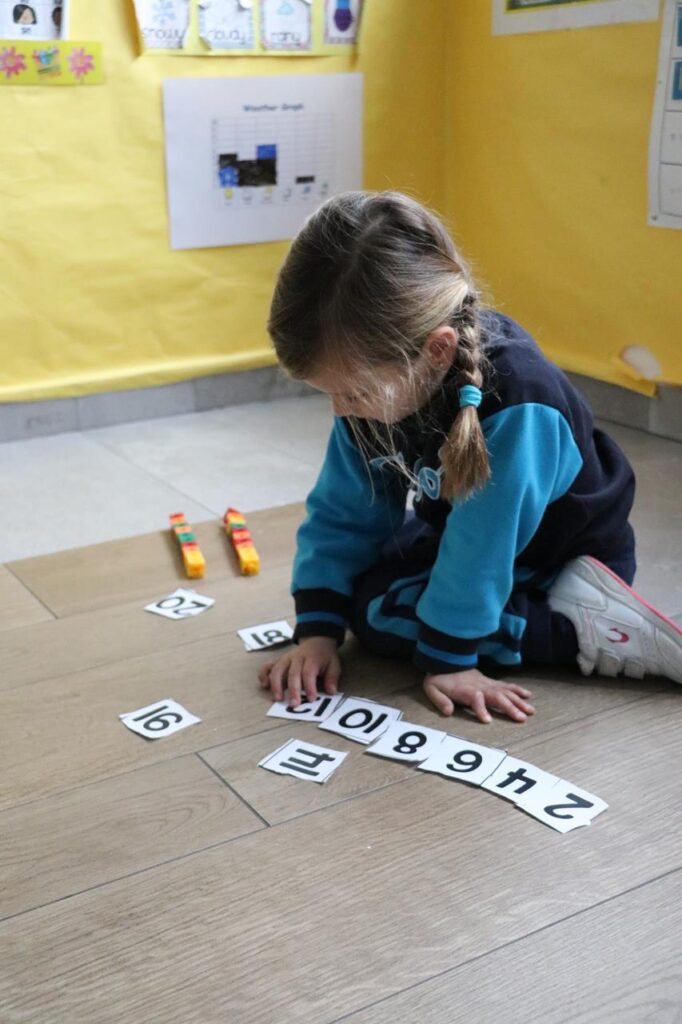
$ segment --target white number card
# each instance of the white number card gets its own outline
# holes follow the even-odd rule
[[[330,716],[344,699],[344,695],[340,693],[333,695],[322,695],[312,702],[302,698],[301,704],[295,709],[288,704],[288,700],[273,703],[267,712],[267,716],[295,720],[309,720],[318,724]]]
[[[608,808],[607,802],[560,778],[554,785],[532,790],[526,799],[522,799],[516,804],[519,808],[557,831],[564,833],[590,824],[593,818]]]
[[[182,705],[171,699],[164,699],[132,712],[118,716],[123,724],[131,730],[149,739],[155,739],[165,737],[194,724],[198,723],[202,720],[188,711]]]
[[[446,736],[445,732],[400,720],[391,725],[372,746],[367,748],[366,753],[373,754],[386,758],[416,763],[425,760],[434,754]]]
[[[525,803],[532,789],[553,785],[558,781],[558,777],[542,770],[532,764],[508,755],[499,765],[493,773],[483,784],[483,788],[515,803]]]
[[[247,651],[255,651],[290,643],[293,637],[293,629],[286,620],[282,620],[245,628],[237,631],[244,644]]]
[[[215,599],[198,595],[194,590],[179,588],[171,594],[150,605],[145,606],[145,610],[175,620],[181,619],[200,614],[214,605]]]
[[[379,704],[370,700],[348,697],[325,722],[320,725],[320,729],[339,734],[360,743],[368,744],[378,737],[394,722],[399,720],[403,714],[400,710]]]
[[[347,752],[324,748],[292,739],[259,762],[259,766],[279,774],[291,775],[304,780],[324,783],[347,756]]]
[[[487,747],[456,736],[446,736],[443,742],[429,759],[418,766],[420,770],[437,773],[449,778],[469,783],[473,785],[480,785],[491,775],[506,756],[506,752],[500,749]]]

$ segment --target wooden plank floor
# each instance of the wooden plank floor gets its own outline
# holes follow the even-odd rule
[[[300,506],[250,516],[265,568],[259,578],[239,578],[217,524],[198,528],[210,571],[196,589],[217,599],[213,610],[178,624],[142,612],[143,606],[184,582],[170,538],[159,533],[0,566],[0,593],[6,613],[0,636],[2,739],[0,746],[0,1024],[338,1024],[563,1022],[672,1021],[682,1016],[682,977],[678,968],[682,904],[682,832],[676,819],[682,798],[682,691],[660,680],[638,682],[585,680],[570,673],[524,673],[536,696],[537,715],[522,727],[500,718],[484,727],[466,715],[441,720],[423,699],[416,669],[365,655],[351,644],[346,657],[345,691],[382,699],[402,709],[405,717],[505,749],[606,798],[611,808],[589,827],[563,837],[487,793],[366,755],[360,746],[305,725],[265,717],[269,701],[255,681],[263,654],[245,654],[235,629],[290,614],[289,569]],[[350,752],[344,764],[324,787],[264,772],[256,762],[292,736]],[[122,727],[117,715],[171,696],[201,717],[202,723],[158,742],[145,741]]]

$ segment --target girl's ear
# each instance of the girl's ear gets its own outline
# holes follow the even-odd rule
[[[430,333],[424,345],[424,353],[431,364],[441,370],[448,370],[454,358],[458,342],[457,332],[450,325],[442,325]]]

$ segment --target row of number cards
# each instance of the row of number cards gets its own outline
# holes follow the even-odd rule
[[[339,695],[324,696],[293,709],[285,701],[273,704],[267,713],[271,717],[313,721],[322,729],[369,746],[366,753],[416,764],[418,769],[481,787],[512,802],[532,816],[562,833],[590,824],[593,818],[607,808],[606,802],[576,786],[527,762],[508,755],[504,750],[483,746],[438,730],[403,721],[401,711],[372,701]],[[346,757],[348,753],[290,740],[259,762],[259,766],[274,772],[321,783],[325,782]]]

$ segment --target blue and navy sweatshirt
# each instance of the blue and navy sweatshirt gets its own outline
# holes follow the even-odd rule
[[[438,452],[458,410],[457,373],[453,370],[424,408],[393,427],[397,452],[419,482],[413,505],[417,515],[435,528],[440,539],[429,581],[416,607],[420,626],[414,661],[428,673],[451,672],[475,666],[480,641],[499,630],[502,612],[514,588],[544,576],[549,581],[568,560],[586,553],[606,561],[623,543],[634,495],[634,472],[616,443],[593,425],[589,407],[560,370],[546,359],[530,335],[506,315],[488,309],[481,314],[483,347],[489,363],[478,412],[489,455],[491,477],[485,487],[465,500],[446,501],[440,496],[441,470]],[[322,471],[307,501],[307,517],[298,531],[292,585],[297,614],[296,639],[319,634],[343,641],[355,578],[379,561],[382,549],[403,523],[409,484],[406,474],[376,451],[372,458],[372,433],[362,421],[355,421],[369,459],[361,451],[347,420],[335,418]]]

